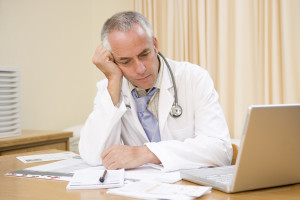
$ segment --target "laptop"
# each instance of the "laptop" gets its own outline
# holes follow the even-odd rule
[[[199,184],[211,186],[215,189],[228,193],[232,193],[278,186],[300,183],[300,104],[292,105],[258,105],[249,107],[239,150],[237,158],[236,165],[231,166],[186,170],[180,171],[182,179]]]

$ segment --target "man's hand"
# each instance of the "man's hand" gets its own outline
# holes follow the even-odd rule
[[[118,103],[120,99],[122,80],[122,76],[123,76],[122,72],[115,62],[114,63],[114,58],[111,52],[107,51],[101,44],[100,46],[98,46],[92,59],[92,61],[96,66],[98,69],[102,71],[108,80],[108,90],[114,105],[118,104]]]
[[[102,161],[104,166],[108,169],[118,169],[123,168],[128,169],[137,167],[147,163],[152,163],[157,164],[161,163],[159,159],[149,150],[147,146],[135,146],[119,145],[115,145],[105,150],[101,155]]]
[[[97,47],[93,57],[92,60],[92,61],[96,66],[96,67],[104,73],[107,79],[109,79],[109,80],[116,77],[117,78],[121,78],[122,76],[122,72],[114,61],[114,58],[111,52],[108,51],[101,45]]]

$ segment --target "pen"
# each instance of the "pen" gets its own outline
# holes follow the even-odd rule
[[[99,180],[102,184],[104,182],[106,174],[107,174],[107,170],[105,170],[103,174],[100,178]]]

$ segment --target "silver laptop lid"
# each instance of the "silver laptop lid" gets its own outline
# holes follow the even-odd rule
[[[253,106],[249,107],[245,123],[243,135],[238,155],[232,182],[228,185],[213,181],[207,176],[228,173],[226,169],[232,166],[211,168],[205,168],[181,171],[181,175],[183,179],[200,184],[212,186],[216,189],[229,193],[265,188],[296,183],[300,183],[300,104],[294,105],[273,105]]]
[[[241,147],[239,150],[236,166],[237,166],[233,182],[232,188],[231,190],[235,192],[256,189],[283,185],[296,183],[300,183],[300,104],[294,105],[273,105],[253,106],[249,107],[247,118],[241,143]]]

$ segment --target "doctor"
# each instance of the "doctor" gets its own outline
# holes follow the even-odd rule
[[[208,72],[196,65],[186,62],[179,62],[168,59],[166,63],[158,53],[158,43],[146,18],[141,14],[134,12],[122,12],[114,15],[104,23],[101,35],[102,44],[96,50],[92,62],[105,74],[107,78],[97,83],[98,92],[94,101],[94,108],[81,131],[79,146],[80,154],[85,161],[93,166],[103,164],[107,169],[134,168],[147,163],[161,164],[165,171],[205,167],[230,165],[232,157],[232,151],[229,132],[223,112],[218,101],[218,96]],[[178,102],[182,109],[180,117],[171,116],[170,112],[176,97]],[[141,109],[142,102],[146,102],[145,109]],[[173,84],[171,72],[173,73],[175,84]],[[169,64],[171,70],[168,69],[167,63]]]

